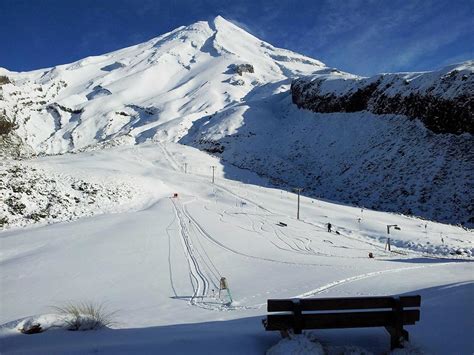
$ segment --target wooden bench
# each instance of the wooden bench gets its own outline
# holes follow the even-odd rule
[[[421,303],[421,296],[385,297],[330,298],[294,299],[269,299],[267,305],[268,312],[284,312],[286,313],[270,314],[263,321],[264,326],[267,331],[280,331],[285,337],[290,329],[296,334],[301,334],[303,329],[362,328],[369,327],[385,327],[391,337],[391,349],[402,347],[402,342],[409,339],[409,334],[402,326],[407,325],[412,325],[420,319],[420,310],[415,308],[419,308]]]

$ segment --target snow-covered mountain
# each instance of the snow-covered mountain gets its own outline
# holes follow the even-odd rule
[[[254,37],[221,17],[217,17],[213,21],[196,23],[186,27],[182,27],[142,44],[100,56],[86,58],[77,62],[48,69],[25,73],[0,72],[10,82],[2,86],[2,100],[0,108],[8,119],[14,119],[18,128],[15,133],[36,152],[54,154],[80,149],[93,144],[119,138],[139,143],[161,134],[175,139],[185,134],[194,120],[244,101],[247,96],[255,87],[278,82],[289,84],[289,78],[308,74],[324,66],[320,62],[282,49],[278,49]]]
[[[288,187],[303,186],[306,194],[377,209],[413,214],[450,223],[474,224],[472,205],[474,160],[472,132],[473,61],[430,73],[383,75],[366,79],[329,68],[319,61],[271,45],[255,37],[220,16],[211,21],[200,22],[180,28],[144,43],[100,56],[90,57],[73,63],[25,73],[16,73],[0,68],[0,131],[0,144],[2,155],[55,154],[118,145],[132,145],[150,141],[171,141],[191,145],[220,156],[228,162],[271,178],[277,184]],[[434,92],[444,100],[443,116],[431,116],[438,109],[425,100],[413,100],[413,92],[430,92],[431,83],[439,83]],[[437,129],[447,116],[449,129]],[[316,111],[300,110],[298,106]],[[424,111],[419,107],[432,107]]]

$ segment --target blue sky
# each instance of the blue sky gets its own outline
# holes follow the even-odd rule
[[[368,75],[380,72],[434,69],[444,65],[474,58],[474,0],[343,0],[270,1],[256,0],[241,1],[235,0],[166,0],[0,0],[0,30],[2,40],[0,50],[0,66],[16,71],[37,69],[71,62],[87,56],[101,54],[145,41],[180,26],[221,15],[275,46],[282,47],[316,58],[331,66],[362,75]]]

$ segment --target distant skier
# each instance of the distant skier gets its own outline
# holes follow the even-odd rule
[[[330,223],[327,224],[328,232],[331,232],[332,226],[332,224]]]

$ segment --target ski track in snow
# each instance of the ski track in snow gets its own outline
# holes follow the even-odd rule
[[[455,262],[447,262],[445,263],[439,263],[435,264],[418,266],[399,268],[395,269],[383,270],[372,272],[366,273],[335,281],[319,287],[313,290],[294,296],[293,298],[305,298],[310,297],[323,292],[329,289],[349,283],[385,274],[395,273],[407,271],[411,270],[422,269],[441,266],[455,265]]]
[[[293,265],[312,266],[330,266],[329,264],[315,263],[301,263],[289,261],[280,260],[264,257],[257,256],[238,251],[232,248],[227,246],[221,242],[214,238],[208,233],[205,230],[193,216],[192,216],[188,211],[186,215],[192,222],[201,233],[202,235],[211,241],[216,245],[227,251],[240,256],[265,262],[271,262],[285,264]],[[184,211],[188,210],[184,206]]]
[[[233,212],[225,211],[226,215],[239,214],[245,215],[251,222],[252,229],[249,230],[240,226],[239,228],[255,233],[265,239],[278,249],[288,252],[299,254],[320,256],[327,257],[350,258],[357,259],[365,259],[367,256],[354,256],[340,255],[319,251],[311,247],[312,239],[307,237],[299,236],[294,237],[287,234],[277,226],[276,221],[270,221],[271,230],[269,231],[263,228],[263,225],[267,224],[268,220],[264,218],[259,220],[260,228],[256,229],[254,219],[252,219],[249,213],[241,212]],[[375,247],[378,251],[383,251],[383,256],[390,256],[390,253],[385,252],[382,246],[356,238],[352,238],[342,233],[339,235],[332,234],[331,237],[346,237],[364,245],[369,245],[373,248],[365,248],[359,249],[369,252],[374,251]],[[270,231],[275,238],[267,237]],[[346,248],[350,248],[336,245],[333,247]],[[263,217],[267,217],[271,215],[263,215]],[[315,225],[311,223],[307,223],[313,226]],[[349,247],[354,250],[354,246]]]
[[[181,211],[176,202],[172,199],[172,203],[174,207],[175,214],[178,221],[178,225],[182,243],[185,251],[190,273],[189,275],[193,289],[193,294],[189,302],[192,305],[202,306],[202,299],[207,296],[209,289],[209,281],[197,260],[197,256],[195,255],[195,251],[191,242],[189,227],[184,218]]]
[[[300,263],[281,261],[269,258],[255,256],[240,252],[226,246],[209,235],[202,226],[198,223],[196,219],[190,215],[185,206],[184,205],[183,210],[184,215],[189,218],[203,236],[211,240],[212,242],[226,250],[239,255],[258,260],[297,265],[307,265],[324,266],[321,264],[316,264]],[[219,184],[213,183],[216,188],[234,197],[247,202],[251,204],[265,212],[264,216],[271,215],[277,216],[280,215],[273,212],[252,200],[242,196]],[[163,152],[165,158],[168,162],[173,170],[180,172],[179,165],[165,146],[165,144],[158,144]],[[287,251],[292,251],[297,252],[302,250],[300,250],[290,247],[290,250],[279,247],[274,242],[269,241],[278,248]],[[207,177],[199,176],[202,178],[207,180]],[[176,209],[176,203],[173,201],[174,205]],[[254,229],[255,233],[259,233],[258,231]]]
[[[189,265],[191,283],[193,287],[193,295],[189,301],[190,305],[213,311],[231,311],[236,310],[251,309],[251,307],[233,305],[224,299],[215,297],[215,293],[219,288],[219,283],[222,276],[218,269],[212,260],[199,239],[201,235],[207,238],[212,238],[197,222],[188,212],[185,205],[173,199],[171,199],[175,212],[176,217],[179,221],[179,227],[182,242]],[[194,239],[199,244],[200,248],[195,244],[192,243],[192,235],[191,230],[194,226],[198,233],[196,234]],[[210,295],[210,284],[214,285],[213,294]]]
[[[184,215],[192,221],[200,233],[205,237],[226,250],[236,254],[250,258],[273,262],[298,265],[306,265],[323,266],[322,264],[300,263],[281,261],[269,258],[255,256],[240,252],[230,248],[219,242],[208,234],[202,226],[198,223],[196,219],[192,217],[184,205],[183,210]],[[275,213],[261,205],[248,198],[236,193],[229,189],[219,184],[213,183],[216,188],[234,197],[247,202],[262,210],[265,214],[262,216],[267,216],[271,215],[276,216],[280,216],[280,214]],[[173,170],[180,172],[179,163],[178,164],[172,155],[167,149],[165,145],[160,143],[159,145],[164,154],[165,159],[167,160]],[[298,247],[294,248],[282,240],[286,244],[288,245],[290,249],[282,248],[272,241],[269,241],[276,247],[285,251],[292,251],[292,252],[308,254],[308,250],[299,248]],[[261,233],[254,228],[254,230],[257,234]],[[201,176],[200,177],[207,180],[207,177]],[[281,240],[281,238],[277,236],[277,238]],[[319,255],[324,255],[321,252]],[[177,205],[173,202],[175,206]],[[276,235],[276,231],[274,230]]]
[[[340,231],[340,236],[350,239],[358,243],[362,243],[371,247],[368,251],[375,249],[385,257],[389,257],[394,254],[401,255],[408,257],[420,256],[443,259],[443,257],[419,252],[410,249],[391,247],[394,249],[391,254],[385,250],[383,245],[369,236],[365,237],[361,236],[349,235],[345,227],[339,227]],[[281,246],[271,240],[267,239],[272,245],[281,250],[302,254],[313,254],[319,256],[361,259],[366,257],[358,256],[343,256],[335,254],[320,252],[310,248],[311,240],[307,238],[307,243],[302,249],[297,243],[304,243],[296,237],[290,237],[286,235],[282,238],[274,226],[272,226],[275,235],[287,248]],[[266,218],[273,217],[282,217],[283,215],[276,213],[256,202],[248,197],[231,190],[232,189],[215,182],[212,184],[216,189],[228,194],[233,197],[252,205],[264,212],[261,216],[265,219],[259,222],[263,225],[266,221]],[[164,154],[164,156],[174,171],[181,172],[180,165],[174,158],[167,148],[166,144],[160,143],[159,145]],[[325,230],[325,226],[304,220],[299,221],[317,228],[321,230]],[[257,230],[252,220],[252,228],[255,233],[259,234],[263,234],[261,229]],[[203,179],[204,181],[208,181],[208,177],[197,174],[192,175]],[[270,259],[262,258],[268,261],[278,261]],[[245,214],[251,219],[251,217],[246,213]],[[254,257],[250,256],[244,254],[249,257]]]
[[[159,142],[158,141],[158,146],[161,150],[163,153],[165,158],[168,162],[173,170],[179,172],[181,172],[182,171],[181,166],[172,156],[167,149],[163,143]]]
[[[173,218],[169,224],[165,229],[168,237],[168,259],[169,277],[170,283],[174,296],[174,297],[178,297],[178,295],[174,285],[173,276],[173,271],[171,257],[171,242],[173,238],[172,237],[170,233],[171,229],[171,226],[175,223],[176,219],[176,212],[173,216]]]
[[[348,283],[354,282],[382,275],[401,272],[434,267],[443,266],[448,266],[455,265],[455,262],[448,262],[444,263],[440,263],[428,265],[409,267],[376,271],[353,276],[328,283],[315,289],[290,297],[290,299],[305,298],[311,297],[322,293],[330,289],[344,285]],[[260,303],[249,307],[254,308],[259,308],[263,307],[267,305],[267,303]]]

